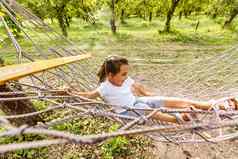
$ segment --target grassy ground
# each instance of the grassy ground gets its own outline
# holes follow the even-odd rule
[[[158,87],[154,85],[153,79],[159,74],[161,66],[166,66],[170,64],[178,64],[191,63],[199,59],[217,54],[235,44],[238,39],[237,28],[235,27],[237,23],[236,20],[230,29],[222,29],[221,24],[224,20],[222,17],[215,20],[202,16],[200,17],[193,17],[186,19],[184,18],[180,20],[176,18],[172,21],[172,33],[162,33],[164,19],[158,18],[150,22],[135,18],[127,19],[125,24],[118,24],[118,31],[117,35],[112,35],[110,31],[109,24],[105,21],[99,21],[93,26],[81,20],[74,19],[69,30],[69,39],[73,40],[80,48],[93,54],[92,62],[96,67],[100,65],[105,56],[115,54],[126,56],[130,60],[132,67],[132,72],[133,76],[139,77],[143,82],[151,86]],[[103,146],[89,147],[72,146],[66,145],[50,148],[47,152],[54,154],[62,158],[78,158],[82,157],[87,158],[103,158],[118,157],[125,158],[126,155],[129,158],[148,158],[148,142],[143,138],[127,138],[129,139],[119,138],[107,142]],[[57,129],[70,131],[81,134],[94,132],[94,129],[99,122],[95,118],[90,120],[76,121],[66,125],[60,125]],[[9,64],[14,63],[15,51],[9,40],[4,40],[0,45],[0,56]],[[30,49],[24,39],[20,39],[23,48]],[[106,127],[112,129],[108,124],[104,125],[102,123],[100,130],[106,130]],[[0,31],[1,35],[0,39],[5,39],[4,31],[1,27]],[[58,31],[60,31],[56,23],[50,25]],[[194,29],[199,19],[200,23],[197,31]],[[50,47],[51,43],[46,42],[43,47]],[[47,156],[50,158],[54,158],[54,156]],[[27,152],[19,152],[20,154]]]
[[[93,53],[97,57],[103,57],[109,54],[117,54],[124,55],[130,58],[140,58],[147,59],[151,58],[170,59],[176,60],[178,62],[190,61],[191,59],[215,54],[234,44],[238,38],[235,27],[231,27],[231,29],[222,29],[220,19],[215,20],[205,17],[192,17],[188,19],[183,18],[182,20],[175,18],[172,22],[172,33],[159,33],[163,29],[164,19],[154,19],[154,21],[150,22],[135,18],[128,19],[125,24],[118,24],[118,32],[116,36],[112,36],[108,22],[102,21],[97,21],[96,25],[91,25],[86,22],[76,19],[74,19],[69,30],[69,39],[74,41],[83,49]],[[1,52],[0,56],[4,58],[8,63],[12,63],[13,53],[15,51],[9,40],[6,40],[0,45]],[[21,39],[21,44],[25,49],[29,46],[24,39]],[[51,26],[59,32],[60,32],[59,26],[55,23]],[[5,36],[0,37],[4,39],[6,36],[3,29],[0,29],[0,33]],[[198,29],[195,32],[195,27],[198,20],[200,21]],[[50,46],[49,42],[43,46]],[[2,44],[6,47],[2,48]],[[236,22],[232,25],[235,26]]]

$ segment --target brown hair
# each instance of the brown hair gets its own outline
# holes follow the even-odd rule
[[[110,56],[106,58],[97,74],[97,75],[99,78],[99,83],[101,83],[105,81],[106,77],[109,73],[112,73],[114,75],[120,72],[120,69],[121,65],[128,65],[128,60],[126,58],[114,55],[112,56]]]

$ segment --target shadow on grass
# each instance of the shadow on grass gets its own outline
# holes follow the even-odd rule
[[[203,45],[209,45],[213,44],[215,45],[229,43],[231,42],[231,39],[228,39],[227,36],[224,36],[220,34],[217,34],[211,35],[208,30],[208,32],[185,32],[177,30],[172,30],[169,32],[167,32],[159,30],[158,32],[160,37],[157,39],[160,41],[164,39],[167,41],[175,42],[188,43]]]

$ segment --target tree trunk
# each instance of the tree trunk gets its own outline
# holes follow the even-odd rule
[[[67,27],[70,27],[71,17],[69,17],[65,16],[65,20]]]
[[[217,13],[215,13],[212,15],[212,19],[215,19],[217,17]]]
[[[51,22],[52,25],[54,23],[54,19],[52,18],[50,18]]]
[[[200,22],[198,19],[198,21],[196,25],[195,30],[196,32],[199,26]]]
[[[147,11],[145,7],[146,7],[146,0],[143,1],[144,6],[143,11],[143,17],[146,22],[147,15],[146,17],[147,13],[146,14]]]
[[[65,14],[64,11],[65,6],[63,6],[57,10],[57,19],[63,35],[66,37],[68,36],[67,27],[66,16],[63,14]]]
[[[64,24],[64,20],[63,16],[59,16],[58,19],[59,24],[63,35],[66,37],[68,36],[67,29],[67,27],[65,23]]]
[[[20,100],[18,101],[0,101],[0,109],[7,115],[25,114],[26,113],[34,112],[36,111],[34,107],[34,106],[30,100]],[[30,126],[38,124],[36,123],[39,122],[43,122],[43,119],[39,116],[34,116],[30,117],[17,119],[13,119],[9,120],[12,124],[16,126],[20,126],[24,124],[30,125]],[[13,90],[6,85],[0,85],[0,92],[13,92]],[[0,99],[1,98],[18,97],[21,96],[23,97],[27,95],[0,95]],[[3,61],[0,57],[0,66],[4,66]],[[22,89],[20,88],[22,87],[18,86],[20,90]]]
[[[126,24],[125,19],[124,21],[125,10],[123,8],[121,11],[121,15],[120,20],[122,24]]]
[[[233,20],[234,18],[235,20],[235,18],[238,14],[238,9],[234,9],[231,13],[229,19],[226,20],[223,26],[223,28],[224,28],[230,25]]]
[[[179,20],[183,19],[182,18],[183,12],[181,10],[179,13]]]
[[[149,14],[149,22],[153,21],[152,20],[153,13],[151,11]]]
[[[172,4],[170,9],[169,10],[167,14],[167,17],[164,29],[165,32],[170,32],[170,22],[174,13],[175,10],[180,0],[172,0]]]
[[[212,14],[212,19],[215,19],[217,16],[218,11],[217,10],[219,9],[215,8],[213,13]],[[209,14],[210,16],[210,11]]]
[[[112,12],[112,16],[110,21],[111,29],[113,34],[116,34],[116,26],[115,21],[116,17],[115,10],[115,0],[112,0],[112,7],[111,5]]]

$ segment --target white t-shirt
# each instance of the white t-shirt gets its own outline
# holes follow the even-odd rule
[[[136,98],[133,94],[131,88],[131,87],[134,82],[135,81],[131,78],[129,77],[123,82],[122,86],[117,86],[113,85],[110,81],[107,80],[101,83],[97,90],[102,98],[108,103],[112,105],[125,106],[133,106],[136,100]],[[115,112],[120,113],[126,110],[121,108],[117,108],[116,107]]]

